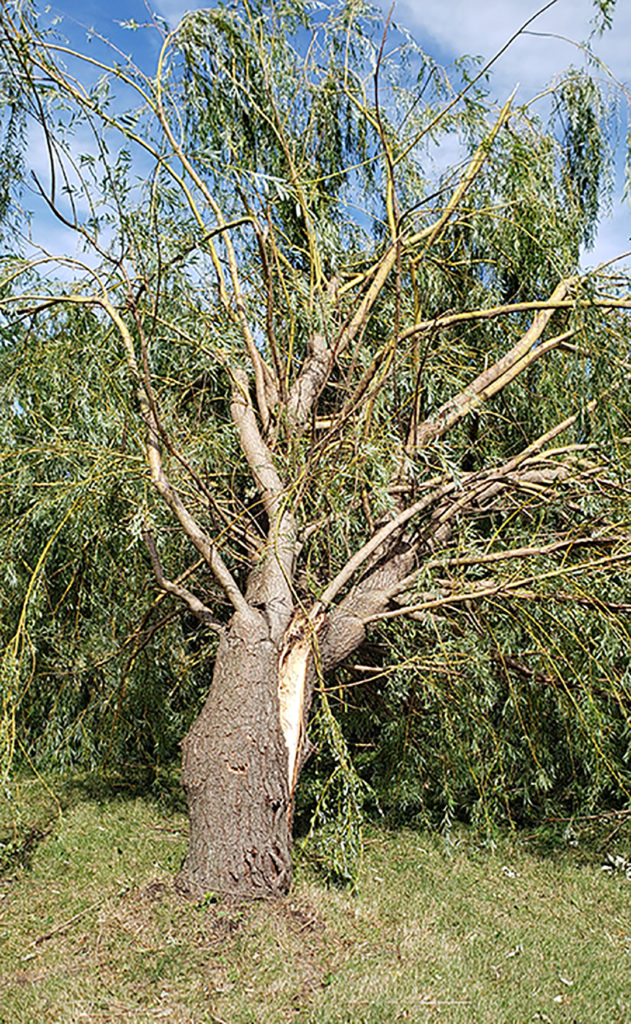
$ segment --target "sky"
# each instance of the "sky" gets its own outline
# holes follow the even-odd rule
[[[446,64],[465,54],[491,59],[530,17],[546,4],[544,0],[397,0],[392,19],[406,27],[428,53]],[[525,101],[540,92],[569,64],[583,65],[584,53],[579,44],[589,38],[594,14],[593,0],[555,0],[493,65],[491,88],[495,98],[504,101],[519,83],[517,101]],[[119,24],[126,19],[147,20],[147,9],[141,0],[57,0],[50,9],[86,27],[93,27],[114,41],[148,72],[155,62],[158,46],[157,33],[153,47],[144,33],[125,31]],[[621,141],[611,215],[602,221],[594,249],[583,257],[585,265],[591,266],[631,249],[631,211],[628,201],[623,200],[623,131]],[[620,83],[631,93],[631,0],[618,0],[613,29],[592,43],[594,51]],[[210,3],[179,0],[147,0],[147,8],[165,18],[172,28],[188,10],[204,7]],[[385,13],[390,9],[390,0],[380,0]],[[32,151],[33,162],[37,166],[38,150],[36,145]],[[65,234],[59,229],[58,252]],[[605,78],[605,71],[591,71],[598,76]]]
[[[395,6],[395,15],[431,54],[439,51],[452,58],[465,53],[491,59],[517,30],[544,5],[544,0],[449,0],[402,0]],[[498,60],[493,67],[492,88],[497,99],[504,100],[518,83],[517,101],[524,101],[535,95],[570,64],[583,65],[584,53],[576,44],[587,40],[591,32],[594,13],[592,0],[559,0],[553,6],[538,17]],[[610,217],[603,220],[594,249],[585,255],[585,264],[591,266],[631,249],[631,209],[627,200],[623,199],[624,169],[624,150],[621,144]],[[620,83],[631,91],[631,0],[618,0],[613,29],[593,42],[593,50]],[[165,7],[171,3],[175,9],[176,0],[165,0]],[[605,78],[605,71],[599,71],[595,77]]]

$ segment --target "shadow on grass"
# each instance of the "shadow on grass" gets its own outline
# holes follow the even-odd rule
[[[147,768],[130,765],[111,771],[75,774],[59,778],[61,803],[68,806],[87,800],[102,804],[114,800],[136,799],[141,798],[156,803],[166,811],[173,813],[186,813],[186,800],[181,786],[179,764],[157,769]]]
[[[174,765],[157,770],[134,766],[125,766],[114,772],[90,772],[61,775],[43,775],[24,770],[17,774],[0,795],[0,875],[9,875],[20,869],[28,869],[36,850],[43,841],[55,832],[64,814],[82,804],[93,803],[102,806],[120,801],[131,801],[142,799],[157,806],[167,814],[181,814],[186,812],[186,801],[179,779],[179,765]]]

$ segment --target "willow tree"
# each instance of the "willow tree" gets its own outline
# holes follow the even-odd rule
[[[147,75],[120,53],[80,52],[12,5],[3,4],[2,49],[6,96],[45,151],[48,169],[29,182],[53,216],[77,235],[76,255],[56,256],[43,236],[5,263],[1,302],[6,318],[7,479],[29,461],[44,477],[32,484],[32,499],[11,510],[12,538],[55,489],[67,495],[67,511],[23,564],[29,580],[6,652],[4,710],[8,750],[20,691],[19,661],[38,659],[28,625],[30,602],[67,521],[97,484],[108,496],[95,527],[81,532],[82,558],[122,521],[129,540],[112,569],[128,587],[145,586],[149,573],[164,599],[197,618],[196,640],[215,654],[209,699],[183,741],[183,782],[189,805],[190,839],[179,882],[192,893],[281,894],[290,885],[292,819],[297,781],[310,749],[307,731],[314,690],[391,619],[421,621],[502,601],[527,610],[540,600],[586,603],[615,618],[626,606],[601,595],[603,581],[614,589],[631,550],[624,509],[627,438],[628,281],[612,267],[581,271],[580,249],[594,237],[608,164],[609,109],[588,73],[571,69],[550,90],[540,112],[511,98],[496,108],[481,88],[487,69],[459,63],[449,75],[402,32],[359,1],[307,15],[308,5],[288,0],[275,4],[235,2],[188,14],[177,28],[149,27],[161,44],[155,74]],[[585,580],[598,581],[598,596],[584,595]],[[80,405],[85,437],[70,422]],[[105,571],[89,587],[109,587]],[[443,155],[458,148],[455,168]],[[529,673],[527,651],[517,670]]]

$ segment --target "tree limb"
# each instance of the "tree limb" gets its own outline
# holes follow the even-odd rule
[[[515,594],[536,583],[560,576],[566,577],[612,565],[617,565],[631,560],[631,552],[593,560],[574,566],[566,566],[539,574],[513,580],[483,585],[464,592],[405,606],[394,610],[378,612],[364,619],[364,624],[401,617],[411,613],[416,613],[447,605],[460,604],[483,598],[499,596],[510,593]],[[528,592],[522,596],[532,599],[532,593]]]
[[[250,398],[247,373],[238,369],[233,371],[233,389],[230,410],[238,434],[240,445],[254,479],[268,518],[267,544],[259,564],[251,575],[248,585],[247,596],[251,603],[265,605],[274,636],[281,635],[288,623],[293,609],[292,583],[296,550],[296,528],[287,497],[287,490],[274,464],[272,454],[260,433]]]
[[[220,633],[224,631],[224,627],[212,614],[211,610],[195,595],[181,584],[167,580],[164,576],[152,531],[146,522],[142,528],[142,536],[148,551],[156,579],[160,588],[167,593],[177,597],[187,605],[192,613],[206,625]]]
[[[530,327],[515,345],[503,357],[477,377],[471,384],[447,402],[429,419],[418,425],[410,447],[421,448],[441,437],[452,427],[486,399],[510,382],[529,365],[528,356],[537,355],[531,351],[539,339],[554,312],[554,306],[536,313]],[[556,303],[565,297],[576,279],[567,279],[559,284],[551,296],[551,302]],[[546,351],[570,337],[573,332],[566,332],[554,339]]]

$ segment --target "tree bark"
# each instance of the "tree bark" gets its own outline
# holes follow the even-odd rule
[[[288,891],[292,875],[292,822],[295,787],[304,759],[306,727],[315,677],[313,639],[322,620],[313,625],[301,614],[295,615],[280,642],[274,642],[268,618],[254,609],[247,615],[236,613],[219,645],[209,697],[183,743],[183,785],[187,796],[190,832],[187,856],[177,879],[178,887],[194,897],[216,892],[252,897],[277,897]]]
[[[187,796],[190,828],[188,852],[176,883],[180,888],[196,898],[214,891],[242,896],[274,898],[288,892],[292,875],[292,824],[294,795],[306,748],[306,728],[319,661],[321,672],[331,671],[363,642],[365,635],[364,618],[383,608],[389,600],[384,585],[406,574],[413,556],[407,551],[375,569],[328,615],[319,609],[310,617],[297,610],[280,639],[275,638],[274,618],[250,606],[247,613],[236,612],[220,641],[209,697],[183,743],[183,785]]]
[[[291,799],[287,747],[281,726],[278,677],[279,651],[271,639],[264,616],[254,611],[249,615],[236,614],[219,645],[209,697],[183,743],[183,784],[188,802],[190,830],[188,852],[177,880],[179,887],[197,897],[214,891],[246,896],[278,896],[287,891],[291,881]]]

